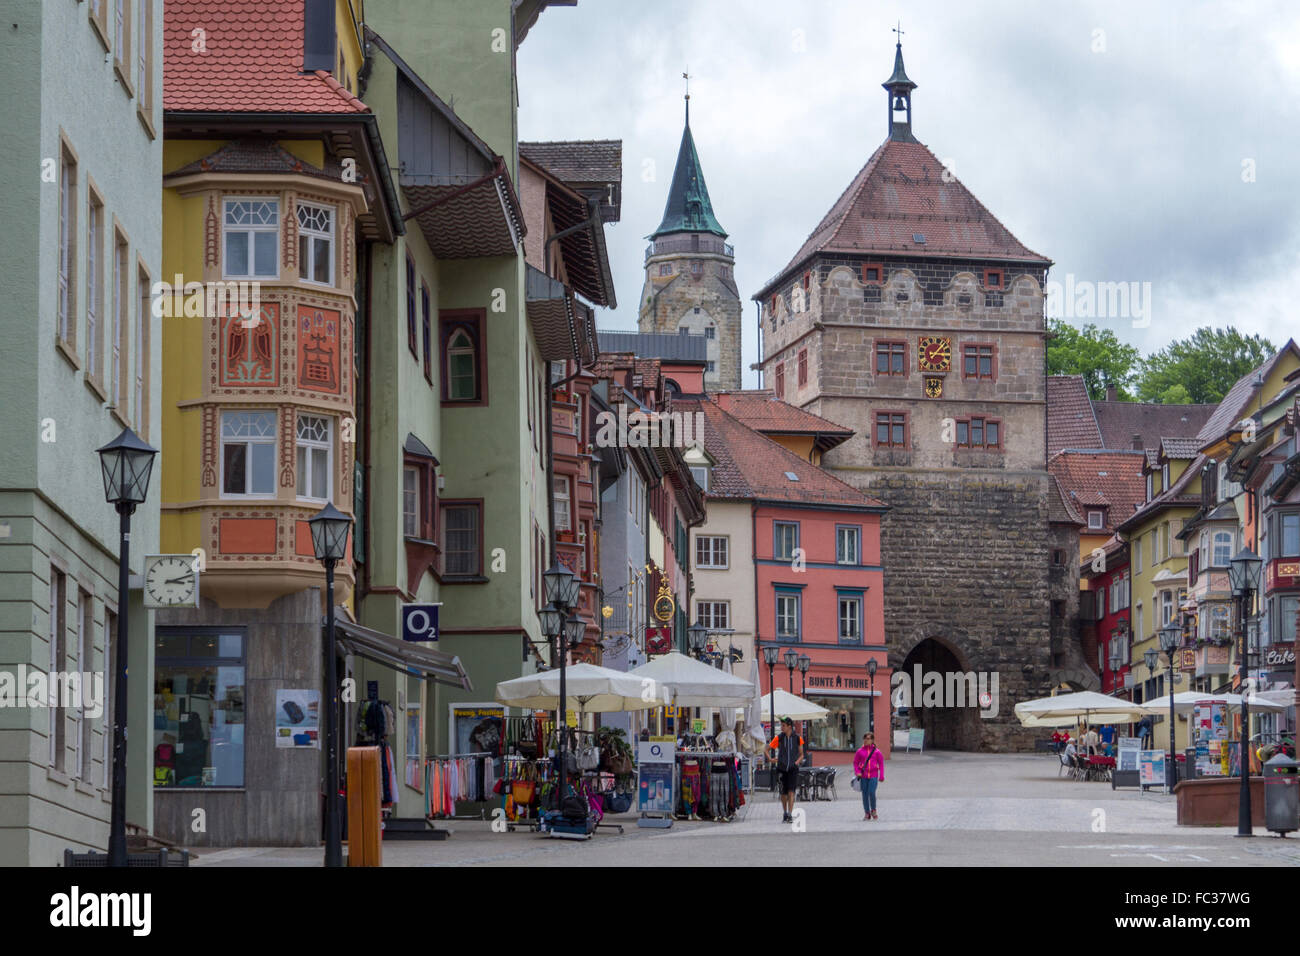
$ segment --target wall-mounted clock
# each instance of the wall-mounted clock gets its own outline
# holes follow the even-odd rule
[[[143,587],[143,605],[150,608],[199,607],[198,573],[195,569],[196,558],[193,554],[147,555],[144,560]]]
[[[943,378],[935,376],[926,376],[924,380],[924,387],[925,395],[930,398],[941,398],[943,393]]]
[[[919,339],[918,348],[918,361],[919,367],[922,371],[943,372],[951,371],[951,341],[950,337],[932,336],[924,336]]]

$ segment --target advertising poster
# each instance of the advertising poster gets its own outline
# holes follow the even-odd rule
[[[667,737],[638,742],[637,754],[638,786],[638,810],[644,812],[672,813],[673,805],[673,778],[675,762],[675,742],[673,738]]]
[[[455,754],[487,753],[498,754],[501,749],[504,721],[504,707],[487,705],[482,706],[457,706],[452,708],[454,750]]]
[[[305,690],[281,689],[276,691],[276,704],[275,735],[277,748],[319,748],[320,692],[316,690]]]
[[[1166,756],[1164,751],[1141,751],[1139,762],[1139,781],[1142,786],[1162,786],[1166,783],[1165,762]]]
[[[1117,770],[1124,771],[1135,772],[1139,770],[1139,757],[1141,752],[1139,747],[1134,746],[1132,747],[1122,748],[1118,751],[1117,766]]]

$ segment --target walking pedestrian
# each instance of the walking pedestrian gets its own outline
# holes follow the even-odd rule
[[[789,716],[781,718],[781,733],[768,744],[769,750],[775,751],[771,756],[774,761],[774,769],[780,775],[781,801],[783,812],[782,823],[791,823],[799,775],[799,765],[803,758],[803,738],[795,734],[793,721]]]
[[[854,776],[859,778],[864,812],[864,820],[878,819],[876,808],[876,796],[878,785],[884,778],[884,761],[882,752],[875,746],[874,734],[869,732],[863,735],[862,747],[854,754]]]

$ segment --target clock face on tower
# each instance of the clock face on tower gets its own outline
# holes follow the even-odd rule
[[[188,554],[150,556],[145,559],[144,574],[144,603],[146,607],[159,608],[187,606],[198,606],[198,572],[194,569],[195,556]]]
[[[919,339],[918,348],[918,361],[919,367],[922,371],[943,372],[951,371],[951,341],[949,337],[931,336],[924,336]]]

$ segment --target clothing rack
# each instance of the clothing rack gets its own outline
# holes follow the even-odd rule
[[[493,799],[492,789],[496,780],[495,755],[485,752],[475,753],[430,755],[425,758],[423,772],[425,817],[429,819],[481,819],[484,814],[456,814],[456,803],[483,803]]]
[[[743,783],[739,768],[739,754],[732,752],[721,752],[677,750],[674,769],[674,787],[677,795],[674,804],[674,813],[678,818],[697,819],[707,818],[717,822],[730,822],[744,804]]]

